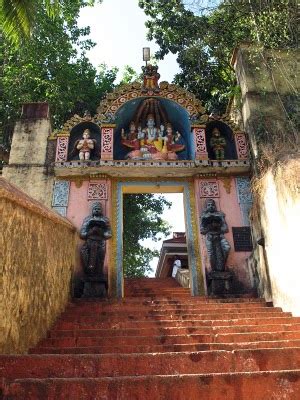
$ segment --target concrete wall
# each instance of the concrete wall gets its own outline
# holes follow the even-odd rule
[[[9,163],[3,170],[3,177],[14,184],[23,191],[37,200],[51,208],[51,203],[53,182],[53,178],[49,171],[49,167],[47,164],[48,137],[51,131],[50,118],[33,118],[31,119],[23,119],[17,122],[15,126],[10,154]]]
[[[299,89],[300,83],[297,79],[296,65],[299,65],[299,50],[288,50],[268,51],[250,47],[245,45],[237,49],[233,59],[233,63],[240,86],[242,94],[241,98],[243,121],[250,140],[255,175],[253,181],[254,204],[252,212],[252,226],[254,242],[261,238],[265,241],[264,247],[256,244],[253,256],[249,264],[253,271],[253,279],[257,284],[260,295],[287,311],[291,311],[296,315],[300,315],[299,268],[300,264],[299,257],[300,197],[300,172],[299,133],[296,128],[300,118],[296,93]]]
[[[0,251],[1,272],[3,288],[2,292],[0,321],[1,321],[0,349],[1,353],[25,353],[41,339],[65,307],[69,299],[71,290],[71,281],[74,265],[76,234],[75,227],[65,219],[59,216],[0,177],[0,212],[1,216]]]

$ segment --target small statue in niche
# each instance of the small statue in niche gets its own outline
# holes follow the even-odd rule
[[[221,135],[220,130],[216,127],[215,127],[212,132],[212,136],[209,143],[214,153],[216,161],[217,160],[224,160],[225,155],[226,139],[222,136]]]
[[[227,224],[225,220],[225,214],[222,212],[217,210],[215,202],[213,199],[207,199],[205,206],[200,218],[200,233],[206,236],[206,245],[207,251],[209,258],[212,272],[218,271],[219,272],[225,271],[226,263],[230,249],[230,245],[223,234],[228,232],[228,228]]]
[[[79,159],[82,160],[89,160],[91,155],[91,153],[95,148],[96,144],[95,140],[90,138],[90,130],[86,128],[83,132],[82,139],[76,141],[74,147],[78,152],[79,150]]]
[[[147,65],[142,67],[143,75],[143,82],[142,91],[146,92],[149,90],[157,92],[159,91],[158,81],[160,77],[160,75],[158,72],[158,66],[157,66],[149,64]]]
[[[111,229],[109,219],[103,215],[101,203],[97,202],[92,205],[91,214],[84,219],[80,232],[80,239],[86,240],[81,249],[81,255],[84,271],[87,276],[100,278],[103,277],[103,269],[106,245],[104,242],[112,237]]]

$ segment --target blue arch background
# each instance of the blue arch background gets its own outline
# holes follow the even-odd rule
[[[159,99],[166,111],[170,122],[172,124],[174,132],[178,131],[182,134],[183,141],[186,147],[182,152],[178,153],[179,160],[191,160],[195,158],[195,151],[191,131],[191,126],[188,113],[185,108],[173,101],[158,96],[154,98]],[[123,128],[127,131],[137,109],[143,100],[150,97],[146,96],[134,99],[127,102],[117,111],[115,117],[116,117],[115,121],[116,125],[114,141],[114,159],[119,160],[124,159],[129,150],[121,144],[121,129]]]

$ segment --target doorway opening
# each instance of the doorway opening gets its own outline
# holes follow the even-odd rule
[[[147,194],[124,194],[123,201],[123,263],[124,277],[129,278],[154,277],[161,278],[172,277],[174,261],[184,269],[188,271],[188,253],[187,249],[183,197],[183,193],[168,193],[156,194],[151,193]]]
[[[205,295],[204,284],[197,229],[197,224],[195,220],[196,210],[195,211],[194,190],[192,182],[186,181],[159,181],[151,179],[146,181],[138,180],[122,180],[115,182],[113,190],[113,203],[114,215],[113,224],[116,233],[113,237],[112,246],[112,266],[110,275],[111,291],[116,293],[117,297],[124,297],[124,281],[123,254],[124,244],[123,239],[124,227],[123,208],[124,196],[128,194],[152,194],[175,193],[181,193],[183,197],[187,251],[191,295]],[[136,230],[136,225],[131,228]]]

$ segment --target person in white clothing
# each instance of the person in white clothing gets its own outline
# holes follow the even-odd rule
[[[180,270],[181,266],[181,260],[177,257],[176,257],[174,262],[173,265],[172,276],[174,279],[176,275],[179,268]]]

